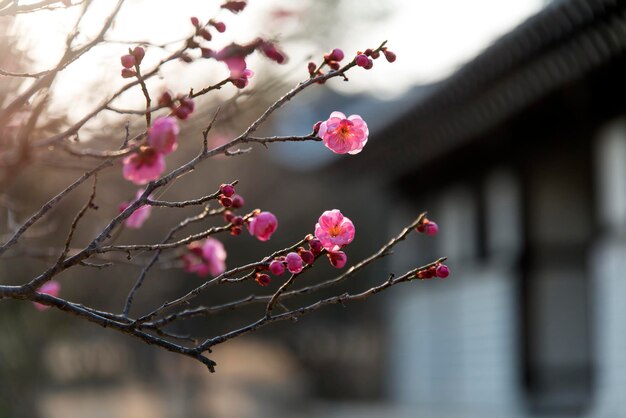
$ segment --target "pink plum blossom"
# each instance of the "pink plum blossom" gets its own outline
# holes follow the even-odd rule
[[[327,253],[327,256],[332,266],[339,269],[344,267],[347,262],[347,258],[346,254],[342,251],[338,251],[336,252],[331,252]]]
[[[325,211],[320,217],[318,222],[315,227],[315,236],[322,244],[325,249],[330,252],[334,252],[338,251],[343,247],[348,244],[354,239],[355,231],[354,225],[350,219],[343,216],[339,210],[334,209],[329,211]]]
[[[223,273],[226,269],[225,261],[227,257],[227,254],[222,243],[216,239],[212,238],[208,238],[203,242],[194,242],[188,245],[189,252],[182,257],[185,271],[198,274],[201,278],[209,274],[213,276],[217,276]]]
[[[177,140],[179,132],[179,127],[175,118],[171,117],[164,117],[156,119],[148,131],[148,144],[159,153],[166,155],[176,150],[177,146]]]
[[[151,147],[142,146],[139,151],[124,158],[123,163],[123,174],[124,178],[138,185],[142,185],[159,178],[162,173],[165,169],[165,162],[164,155]]]
[[[149,205],[142,205],[137,209],[125,220],[125,224],[127,228],[134,229],[140,229],[144,223],[150,216],[152,207]],[[134,201],[129,202],[122,202],[119,207],[119,212],[122,212],[131,205]],[[135,200],[139,199],[139,198],[143,193],[145,189],[141,189],[137,191]]]
[[[51,295],[51,296],[58,297],[60,290],[60,283],[56,281],[52,280],[42,285],[37,291],[40,293]],[[32,302],[37,310],[41,311],[45,310],[49,308],[49,306],[40,303]]]
[[[255,216],[249,221],[248,226],[248,230],[250,234],[255,236],[261,241],[265,241],[269,240],[272,234],[276,231],[278,222],[276,216],[270,212],[261,212]]]
[[[336,111],[331,113],[329,119],[321,123],[319,128],[318,135],[323,141],[324,145],[332,151],[338,154],[356,154],[360,152],[367,142],[369,133],[367,125],[363,119],[358,115],[352,115],[347,117],[341,112]]]
[[[299,254],[291,252],[286,255],[285,260],[287,267],[288,271],[294,274],[300,273],[303,269],[303,261]]]

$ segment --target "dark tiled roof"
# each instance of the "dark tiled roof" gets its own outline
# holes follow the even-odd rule
[[[366,151],[353,158],[349,165],[350,170],[358,173],[370,170],[372,166],[382,167],[390,175],[395,177],[417,169],[422,165],[455,149],[522,111],[555,90],[584,77],[596,69],[609,65],[626,55],[626,0],[568,0],[552,4],[500,39],[453,75],[439,84],[436,90],[380,132]]]

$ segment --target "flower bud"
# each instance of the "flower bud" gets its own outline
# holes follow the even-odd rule
[[[227,210],[223,212],[223,217],[226,223],[231,223],[235,216],[232,211],[228,210]]]
[[[203,28],[198,33],[201,37],[208,41],[209,41],[212,39],[212,35],[211,34],[207,29]]]
[[[303,249],[299,251],[299,254],[303,262],[309,265],[313,264],[315,260],[315,258],[314,254],[310,251]]]
[[[127,68],[123,68],[121,71],[121,76],[124,78],[131,78],[135,76],[136,76],[136,72],[134,70]]]
[[[145,55],[145,51],[143,47],[139,46],[138,46],[133,49],[132,54],[135,58],[138,66],[139,65],[140,65]]]
[[[369,64],[367,63],[370,61],[367,56],[363,54],[359,54],[356,58],[356,64],[361,67],[364,67]]]
[[[226,28],[226,25],[222,22],[214,21],[209,22],[214,26],[217,31],[221,33],[225,32]]]
[[[387,61],[392,64],[395,60],[396,62],[396,54],[392,52],[385,49],[383,52]]]
[[[165,91],[159,96],[158,101],[158,105],[160,106],[167,107],[171,106],[173,99],[171,94],[169,91]]]
[[[230,229],[230,235],[235,236],[237,236],[241,234],[242,232],[242,228],[239,226],[232,226]]]
[[[336,48],[332,50],[329,56],[330,60],[335,61],[340,61],[344,59],[344,53],[341,49],[337,48]]]
[[[231,207],[233,202],[232,203],[232,199],[223,195],[221,195],[218,200],[221,205],[226,208]]]
[[[243,197],[237,194],[236,194],[232,196],[232,207],[235,208],[239,208],[243,206],[245,202]]]
[[[196,16],[190,18],[191,24],[196,27],[200,26],[199,25],[199,20]]]
[[[221,184],[220,187],[220,191],[223,195],[227,197],[231,197],[235,192],[235,189],[233,185],[229,184]]]
[[[285,267],[283,262],[278,260],[273,260],[269,265],[269,269],[271,273],[277,276],[283,275],[285,271]]]
[[[437,266],[435,270],[435,273],[438,278],[445,278],[449,276],[449,268],[445,265],[441,264]]]
[[[270,284],[271,280],[270,276],[264,273],[257,273],[255,279],[256,282],[261,286],[267,286]]]
[[[134,67],[136,61],[134,56],[130,54],[126,54],[126,55],[121,56],[120,60],[123,67],[129,69]]]
[[[323,246],[322,242],[318,239],[313,239],[309,241],[309,245],[311,252],[315,255],[319,254],[323,250]]]
[[[287,269],[292,273],[295,274],[299,273],[303,270],[303,266],[302,259],[298,254],[294,252],[289,252],[291,253],[288,253],[285,259],[287,265]]]
[[[329,252],[328,251],[327,256],[332,266],[339,269],[344,267],[347,262],[347,257],[343,251],[338,251],[336,252]]]
[[[234,216],[231,221],[232,224],[236,226],[242,226],[244,223],[243,217],[239,216]]]
[[[232,1],[228,1],[222,5],[221,4],[221,8],[226,9],[234,13],[238,13],[242,11],[246,6],[247,5],[245,1],[234,1],[230,0]]]

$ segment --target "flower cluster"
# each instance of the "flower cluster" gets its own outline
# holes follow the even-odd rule
[[[431,279],[436,277],[439,278],[447,278],[450,273],[449,268],[445,265],[441,263],[437,263],[425,269],[419,270],[416,274],[417,279]]]
[[[416,227],[416,231],[421,233],[425,233],[430,236],[434,236],[438,233],[439,229],[438,224],[433,221],[426,218],[423,218],[422,222]]]
[[[373,50],[369,48],[363,52],[359,51],[356,56],[354,61],[358,67],[362,67],[367,70],[373,68],[373,60],[378,59],[380,56],[381,51],[388,62],[391,63],[395,62],[396,58],[396,54],[389,50],[385,47],[381,47],[383,48]]]
[[[341,249],[354,240],[355,230],[353,223],[338,210],[334,209],[323,213],[320,217],[315,227],[315,236],[310,235],[306,238],[309,248],[299,247],[283,256],[276,257],[268,263],[267,268],[273,275],[279,276],[288,271],[292,274],[300,274],[306,266],[313,265],[318,256],[325,252],[331,265],[337,268],[343,268],[347,262],[347,256]],[[271,281],[270,276],[260,271],[256,273],[255,281],[262,286],[267,286]]]
[[[148,130],[146,144],[140,146],[136,152],[124,158],[123,163],[123,174],[124,178],[138,185],[142,185],[159,178],[162,173],[165,169],[165,156],[176,150],[179,132],[179,128],[175,118],[169,116],[167,117],[157,118]]]
[[[131,78],[137,76],[139,67],[145,55],[145,51],[143,47],[138,46],[131,50],[129,47],[129,53],[120,57],[121,65],[122,65],[121,76],[124,78]]]

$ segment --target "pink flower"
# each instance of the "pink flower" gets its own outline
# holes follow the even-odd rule
[[[364,120],[358,115],[352,115],[347,118],[343,113],[335,111],[330,115],[329,119],[321,123],[319,128],[318,135],[323,141],[324,145],[332,151],[338,154],[356,154],[360,152],[367,142],[369,133],[368,128]]]
[[[137,229],[141,228],[144,223],[150,216],[151,211],[152,207],[149,205],[142,205],[137,209],[125,220],[125,224],[128,228],[133,229]],[[122,212],[131,205],[134,201],[129,202],[122,202],[119,207],[119,212]],[[136,194],[136,200],[144,193],[144,189],[139,189]]]
[[[177,146],[177,140],[179,132],[179,127],[175,118],[171,117],[163,117],[156,119],[148,131],[148,142],[150,146],[160,153],[166,155],[176,150]]]
[[[188,245],[189,253],[182,256],[185,271],[198,274],[201,278],[210,273],[213,276],[217,276],[223,273],[226,269],[225,261],[227,257],[227,254],[222,243],[216,239],[208,238],[202,243],[198,242],[194,242]]]
[[[236,87],[241,89],[246,87],[249,83],[249,78],[250,78],[254,75],[253,71],[249,69],[245,69],[243,72],[242,76],[238,78],[232,78],[232,75],[231,78],[231,83]]]
[[[334,210],[326,211],[321,215],[318,222],[315,227],[315,236],[322,244],[325,249],[330,252],[337,252],[344,246],[350,243],[354,239],[355,231],[354,225],[350,219],[343,216],[339,210],[335,209]]]
[[[276,231],[278,222],[276,216],[269,212],[261,212],[250,220],[248,224],[248,229],[250,234],[255,236],[261,241],[265,241],[269,240],[272,234]]]
[[[58,298],[60,291],[60,283],[56,281],[51,280],[42,285],[40,289],[37,289],[39,293],[47,294]],[[45,310],[49,308],[49,306],[40,303],[32,302],[37,310],[41,311]]]
[[[142,185],[159,178],[162,173],[165,169],[165,162],[164,155],[153,148],[142,146],[139,151],[124,158],[123,163],[123,174],[124,178],[138,185]]]
[[[347,262],[347,258],[346,254],[342,251],[338,251],[336,252],[331,252],[327,253],[327,256],[332,266],[339,269],[344,267]]]
[[[285,263],[286,261],[288,271],[294,274],[300,273],[303,269],[303,263],[302,258],[298,254],[294,252],[289,252],[285,258]]]

